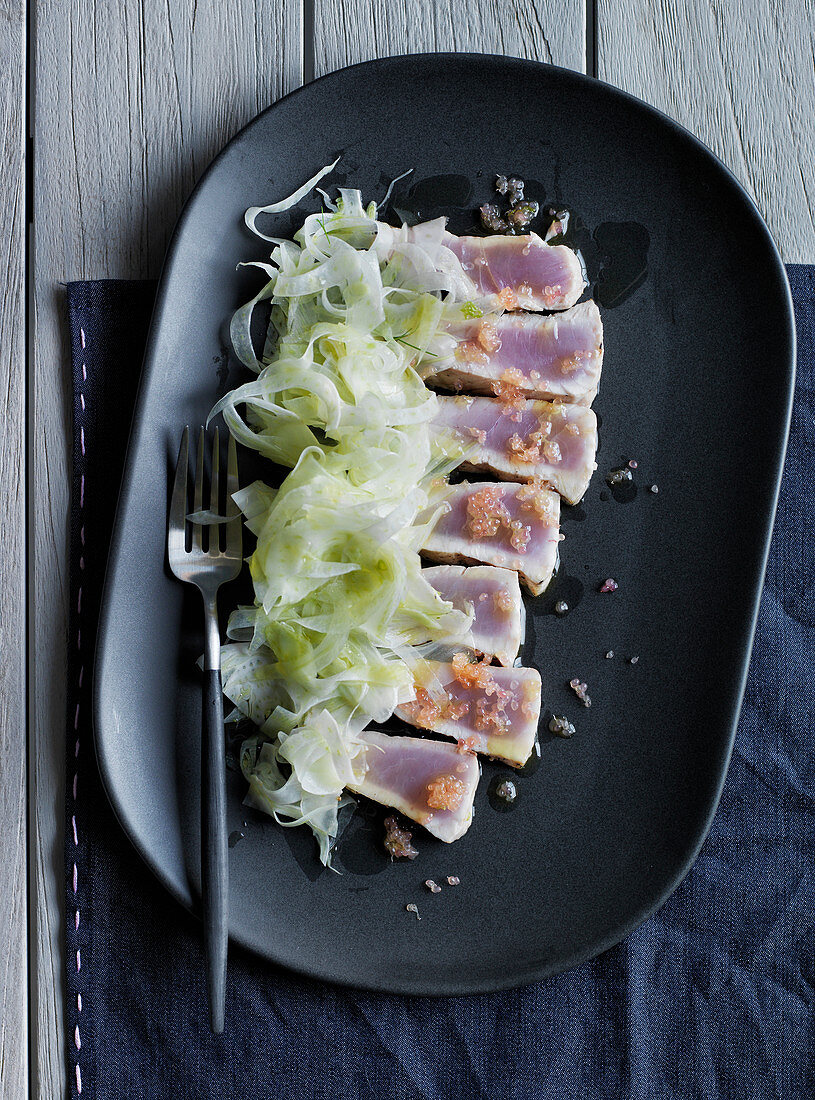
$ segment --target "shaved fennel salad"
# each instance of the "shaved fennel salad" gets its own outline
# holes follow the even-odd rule
[[[428,430],[439,400],[423,382],[420,365],[445,351],[444,321],[456,307],[450,303],[462,270],[432,241],[418,243],[378,221],[376,204],[364,205],[359,191],[340,188],[335,201],[322,191],[322,210],[309,214],[291,241],[265,235],[255,224],[296,205],[332,170],[330,164],[284,201],[246,211],[246,225],[273,246],[268,262],[250,263],[265,275],[264,286],[232,317],[231,337],[236,355],[255,377],[224,396],[214,408],[240,443],[290,470],[277,489],[257,480],[235,498],[257,543],[249,561],[255,603],[232,611],[222,655],[223,691],[236,708],[230,717],[247,716],[258,729],[241,748],[241,768],[249,786],[248,800],[286,826],[308,825],[317,840],[322,863],[329,864],[341,807],[353,800],[343,792],[353,779],[362,748],[360,734],[370,722],[381,722],[414,696],[417,663],[435,642],[470,641],[471,614],[444,600],[421,574],[419,548],[444,506],[447,475],[461,460],[462,447]],[[271,305],[264,350],[258,357],[249,332],[253,313],[261,301]]]

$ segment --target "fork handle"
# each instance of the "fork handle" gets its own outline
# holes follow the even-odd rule
[[[220,668],[204,669],[202,708],[201,869],[207,981],[211,1030],[216,1034],[223,1033],[224,1023],[228,928],[228,859],[223,704]]]

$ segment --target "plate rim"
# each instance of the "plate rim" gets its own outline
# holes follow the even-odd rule
[[[784,416],[779,433],[770,506],[763,518],[762,555],[751,600],[749,629],[743,637],[742,668],[735,694],[736,701],[713,797],[684,860],[653,901],[640,907],[604,937],[551,963],[517,965],[510,974],[488,979],[408,982],[384,979],[356,982],[303,960],[299,965],[272,957],[262,944],[230,931],[230,941],[274,966],[315,981],[351,989],[399,995],[438,997],[491,993],[524,986],[572,969],[617,945],[659,910],[687,877],[709,833],[727,777],[746,686],[788,444],[796,373],[796,329],[790,285],[778,248],[752,196],[727,165],[701,139],[657,107],[605,81],[571,69],[536,60],[489,53],[439,51],[430,53],[393,55],[367,60],[329,72],[291,91],[257,113],[229,139],[207,165],[185,201],[169,239],[158,282],[133,413],[103,581],[93,666],[92,711],[93,739],[98,769],[107,800],[129,842],[164,889],[198,919],[198,905],[191,889],[184,892],[151,856],[145,844],[129,825],[117,802],[103,726],[102,689],[105,672],[106,640],[111,631],[109,607],[123,541],[121,521],[133,486],[127,474],[144,424],[145,393],[156,364],[153,350],[167,305],[168,288],[179,244],[197,197],[215,167],[261,119],[285,102],[309,94],[313,86],[338,79],[351,72],[446,61],[454,65],[492,64],[497,68],[547,70],[576,85],[601,88],[603,93],[658,120],[710,161],[745,203],[753,227],[768,248],[779,293],[779,312],[785,313],[788,355],[782,347],[776,367],[786,387]]]

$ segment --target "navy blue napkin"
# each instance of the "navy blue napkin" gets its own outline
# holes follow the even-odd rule
[[[74,452],[66,831],[67,1034],[70,1095],[106,1100],[206,1100],[454,1100],[459,1097],[494,1100],[654,1100],[796,1098],[815,1095],[813,1005],[815,922],[815,437],[815,267],[790,267],[799,339],[798,378],[791,439],[745,701],[727,782],[711,833],[692,872],[660,912],[617,947],[590,963],[527,988],[488,996],[435,1000],[355,993],[300,980],[236,949],[231,950],[226,1033],[215,1038],[208,1029],[199,928],[160,888],[125,839],[101,790],[91,739],[90,706],[93,645],[105,560],[154,286],[140,282],[71,283],[67,293],[74,380]]]

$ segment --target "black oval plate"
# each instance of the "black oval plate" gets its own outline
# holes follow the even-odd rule
[[[201,650],[196,597],[172,579],[164,566],[167,474],[183,424],[201,422],[219,392],[236,381],[224,345],[227,317],[258,285],[257,274],[235,263],[269,253],[242,225],[244,208],[286,195],[337,154],[343,158],[327,185],[360,186],[366,199],[382,197],[388,180],[413,167],[396,200],[425,216],[447,211],[457,232],[471,227],[474,207],[489,198],[496,172],[518,173],[531,182],[533,197],[574,209],[605,308],[606,360],[597,409],[602,418],[600,466],[582,506],[564,510],[562,572],[552,592],[531,603],[525,656],[543,675],[545,706],[572,715],[578,731],[568,742],[542,731],[541,766],[519,782],[518,804],[511,814],[495,813],[487,801],[494,765],[486,765],[471,831],[451,847],[422,835],[415,864],[389,864],[380,847],[378,816],[358,812],[340,844],[337,875],[320,868],[309,831],[283,829],[243,809],[241,777],[231,772],[230,829],[247,833],[230,851],[232,937],[271,960],[316,977],[373,989],[426,994],[469,993],[517,985],[565,969],[611,946],[659,907],[687,873],[706,833],[725,777],[746,672],[788,427],[794,348],[791,306],[783,267],[756,209],[728,171],[688,133],[649,107],[601,83],[550,66],[492,56],[432,55],[375,61],[327,76],[279,102],[244,129],[213,163],[186,206],[169,251],[155,310],[108,573],[97,661],[95,716],[99,761],[109,796],[135,846],[176,899],[192,906],[197,876],[199,689],[195,660]],[[616,500],[603,481],[608,470],[631,458],[638,460],[633,491]],[[565,684],[575,675],[588,682],[594,706],[584,711]],[[430,896],[421,883],[457,874],[462,884]],[[303,212],[277,218],[273,232],[288,236]],[[563,619],[551,612],[561,592],[574,607]],[[620,581],[613,596],[596,592],[606,575]],[[420,906],[421,923],[404,909],[411,900]]]

